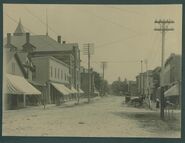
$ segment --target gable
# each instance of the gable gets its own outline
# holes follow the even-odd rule
[[[15,56],[13,56],[6,64],[5,66],[4,64],[4,68],[6,68],[6,73],[20,76],[24,77],[24,75],[21,69],[20,68],[20,67],[17,62],[15,58]]]
[[[24,44],[22,47],[24,48],[22,49],[25,53],[26,52],[30,53],[36,50],[36,47],[29,43]]]

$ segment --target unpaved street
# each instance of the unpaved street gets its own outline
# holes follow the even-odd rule
[[[95,137],[93,136],[104,137],[180,137],[180,124],[178,124],[179,120],[177,119],[168,123],[160,121],[158,112],[144,109],[139,109],[132,107],[128,107],[121,102],[125,101],[123,97],[113,96],[109,96],[107,97],[94,99],[91,104],[83,103],[82,100],[80,105],[69,106],[61,106],[57,107],[53,105],[44,110],[42,106],[36,107],[31,107],[23,109],[17,110],[5,111],[3,115],[3,135],[18,136],[88,136]]]

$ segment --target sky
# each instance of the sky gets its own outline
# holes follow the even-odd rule
[[[68,43],[78,43],[81,51],[81,65],[87,68],[87,55],[83,55],[84,44],[89,43],[93,43],[94,52],[91,56],[91,67],[102,75],[102,69],[101,62],[106,60],[105,78],[110,83],[116,80],[120,77],[122,81],[126,78],[129,80],[135,80],[137,75],[141,72],[141,60],[148,62],[148,67],[143,61],[143,71],[149,70],[161,65],[161,33],[153,30],[160,27],[154,23],[155,20],[164,19],[169,19],[176,22],[172,24],[169,24],[169,28],[174,28],[174,31],[167,32],[165,36],[165,60],[169,57],[171,53],[182,54],[182,5],[107,5],[87,5],[47,4],[3,4],[3,34],[5,38],[7,33],[13,33],[20,18],[26,31],[30,32],[33,35],[42,35],[46,34],[46,14],[47,12],[49,36],[57,40],[57,36],[61,35],[62,39]]]

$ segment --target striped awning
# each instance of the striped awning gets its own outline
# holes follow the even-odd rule
[[[6,90],[5,93],[10,94],[16,94],[31,95],[39,95],[42,93],[33,86],[23,77],[15,75],[7,74],[6,77],[7,81],[6,82],[7,90],[6,88],[7,92]]]
[[[180,94],[179,90],[179,86],[180,85],[176,84],[174,85],[168,89],[168,90],[164,92],[165,97],[170,96],[179,96]]]
[[[72,91],[64,85],[63,84],[55,83],[51,83],[55,88],[56,89],[61,93],[65,95],[73,94],[72,93]]]
[[[85,92],[83,90],[79,88],[79,93],[83,94]]]
[[[73,87],[71,87],[71,91],[74,93],[78,93],[78,91]]]

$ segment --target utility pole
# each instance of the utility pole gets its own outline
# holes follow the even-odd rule
[[[162,51],[161,55],[162,53],[161,58],[161,84],[160,82],[161,86],[160,84],[161,88],[161,94],[160,109],[160,116],[163,121],[164,119],[164,107],[165,109],[164,104],[165,104],[164,99],[164,85],[163,80],[164,64],[165,49],[164,45],[165,47],[165,34],[167,31],[171,31],[175,30],[172,28],[168,28],[168,25],[172,23],[174,23],[174,21],[170,20],[163,20],[159,19],[161,20],[155,20],[155,22],[153,23],[159,24],[160,28],[156,28],[153,30],[161,32],[162,38]]]
[[[88,44],[84,44],[84,55],[88,55],[88,103],[90,103],[91,91],[91,74],[90,63],[91,55],[92,55],[94,51],[93,50],[93,43],[86,43]]]
[[[140,90],[142,98],[143,100],[143,61],[141,59],[141,71],[140,84]]]
[[[101,63],[103,71],[103,77],[102,75],[103,79],[102,87],[103,93],[103,97],[105,94],[105,87],[104,83],[105,85],[104,80],[104,72],[107,65],[107,62],[106,61],[102,61]]]
[[[104,79],[104,73],[106,66],[107,62],[106,61],[102,61],[101,64],[102,64],[103,74],[103,81]]]
[[[46,36],[48,36],[48,12],[46,8]]]
[[[146,84],[147,88],[146,86],[147,91],[146,89],[147,92],[148,102],[149,109],[150,107],[150,98],[149,85],[149,81],[148,68],[148,62],[146,58],[145,62],[146,68],[146,75],[147,73],[146,77],[147,75],[146,80],[147,83]]]

